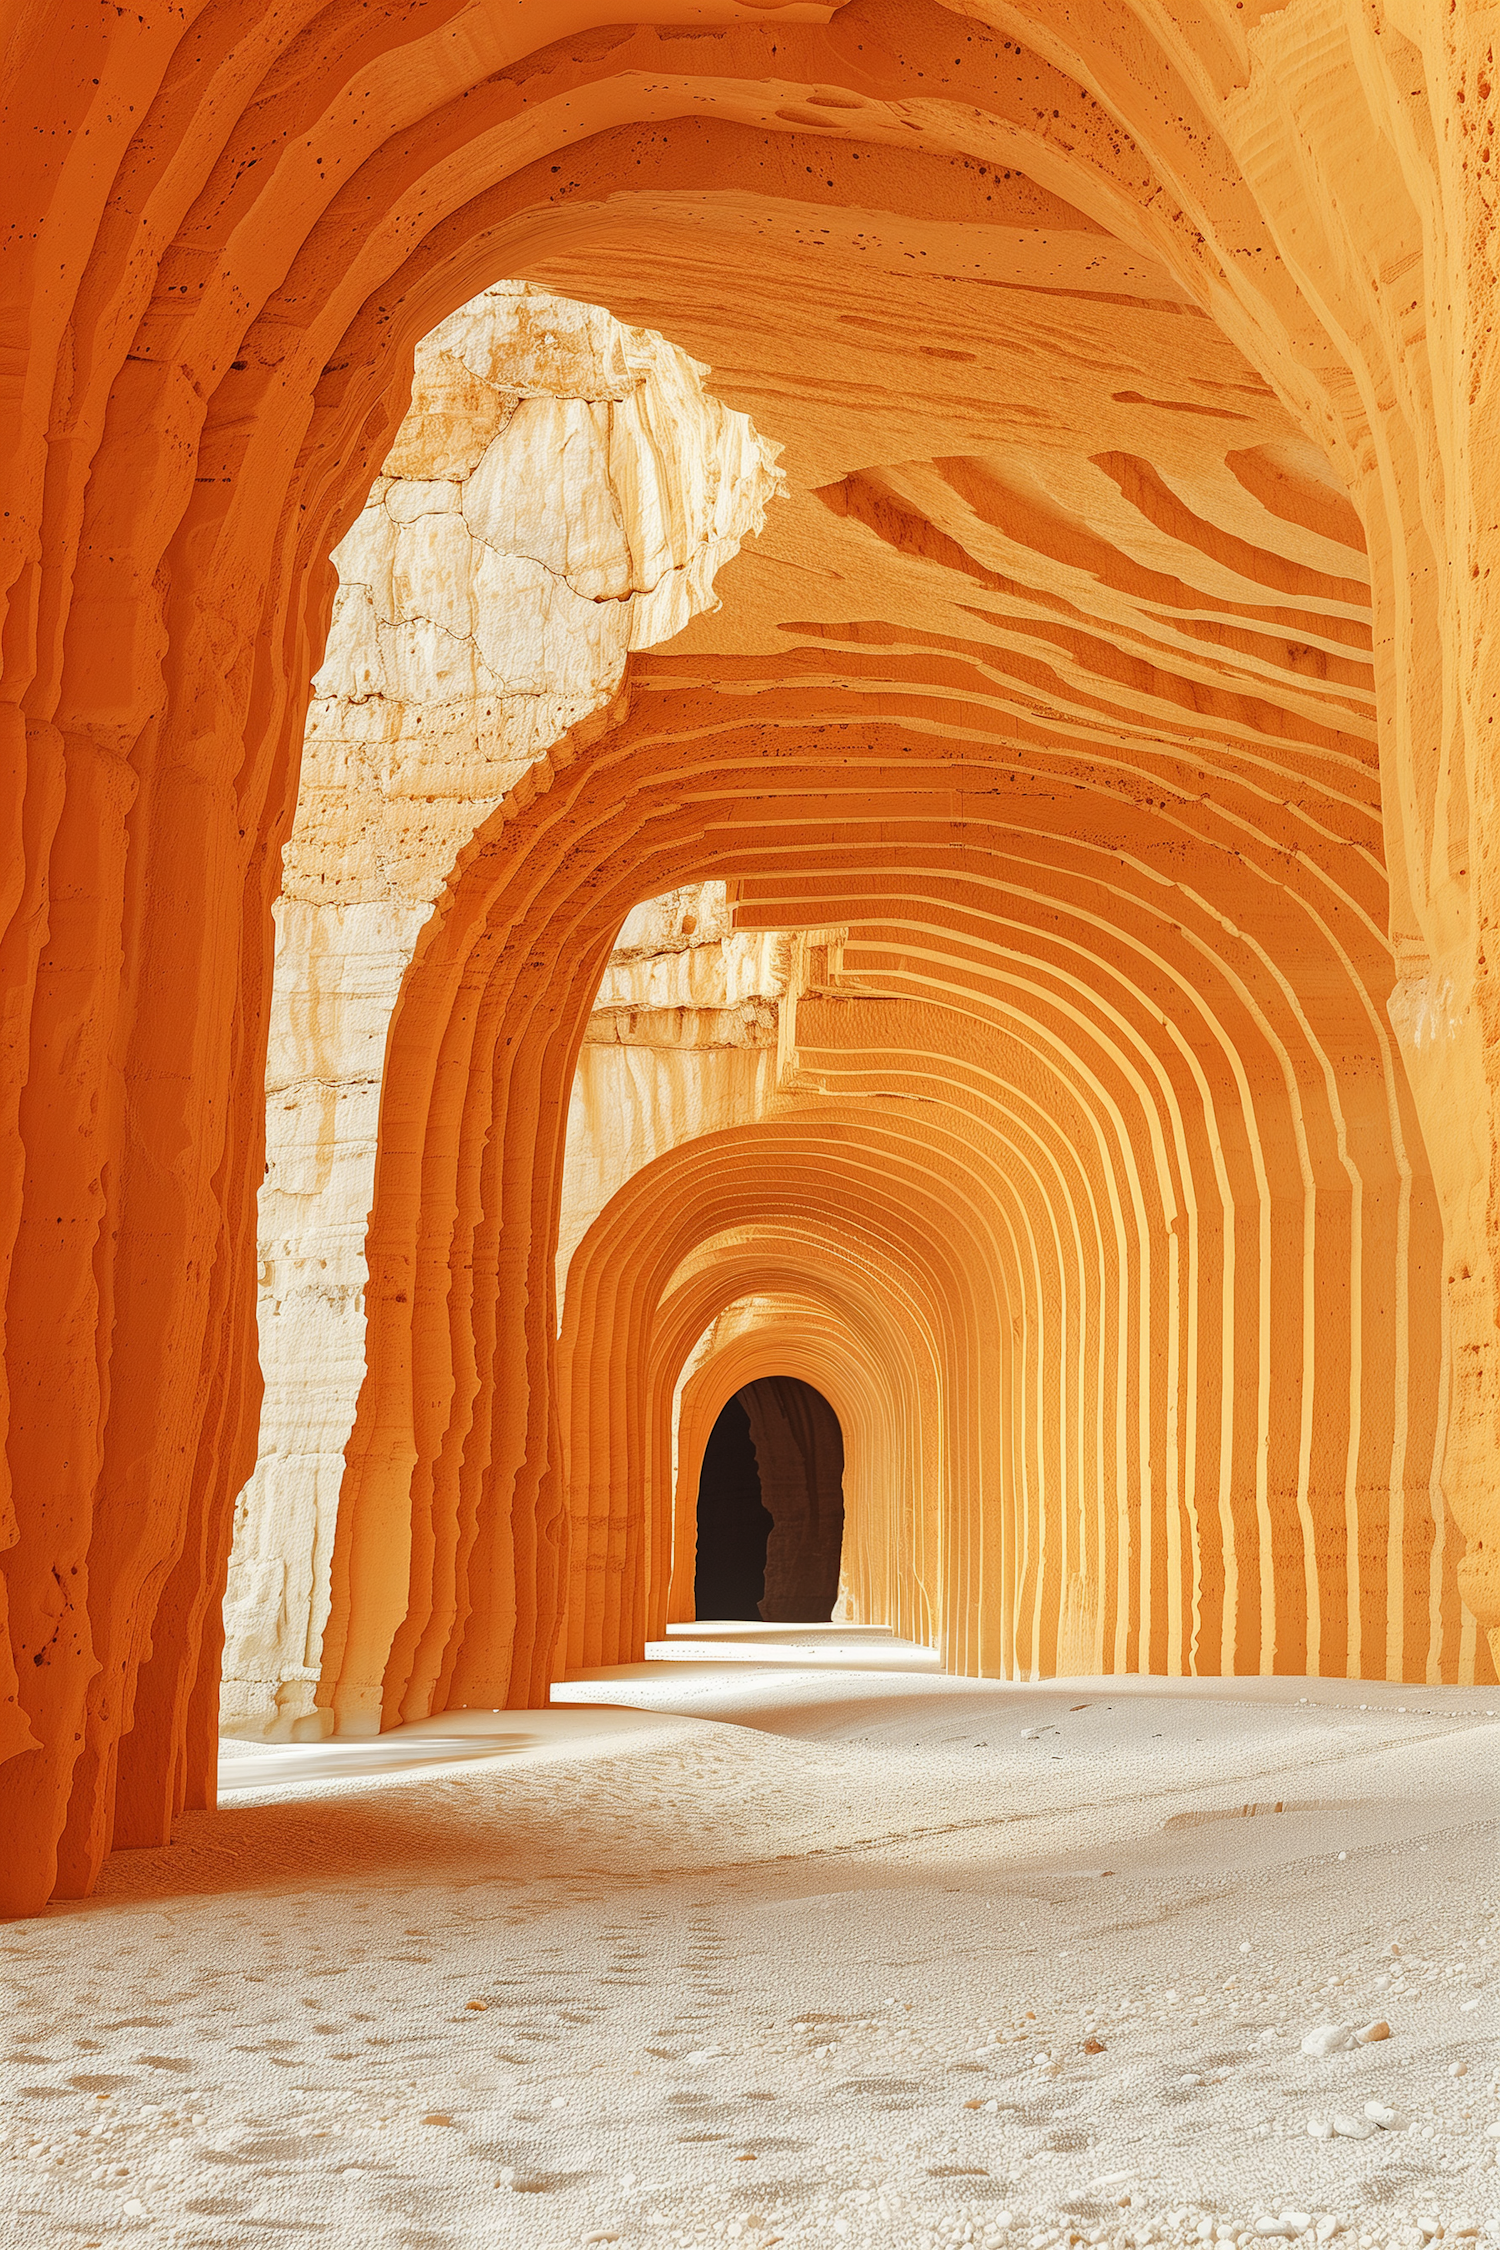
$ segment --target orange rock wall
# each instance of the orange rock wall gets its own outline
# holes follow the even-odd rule
[[[425,928],[390,1038],[370,1258],[368,1367],[340,1504],[327,1668],[365,1691],[388,1671],[381,1537],[429,1540],[432,1572],[399,1624],[424,1694],[477,1703],[543,1695],[566,1597],[567,1458],[619,1486],[620,1562],[598,1641],[627,1647],[668,1601],[670,1397],[697,1335],[745,1293],[809,1299],[809,1275],[903,1332],[870,1380],[905,1413],[912,1478],[854,1540],[861,1601],[930,1626],[957,1665],[1105,1658],[1453,1671],[1500,1622],[1496,1224],[1500,1026],[1483,934],[1494,920],[1496,474],[1491,22],[1473,0],[1060,7],[1057,0],[850,0],[841,8],[663,0],[644,22],[598,0],[528,10],[515,0],[217,9],[7,13],[3,681],[7,855],[3,1093],[7,1604],[3,1905],[85,1890],[110,1844],[152,1840],[211,1788],[217,1614],[233,1507],[255,1461],[254,1269],[273,899],[333,589],[328,553],[356,518],[402,417],[416,341],[489,281],[520,276],[671,337],[785,450],[792,499],[725,577],[722,616],[629,668],[614,723],[579,729],[478,833]],[[738,884],[743,925],[850,927],[842,985],[797,1009],[805,1099],[748,1140],[671,1150],[624,1186],[572,1258],[558,1381],[553,1279],[568,1087],[614,934],[638,900],[715,877]],[[751,1244],[695,1278],[691,1262],[739,1228]]]

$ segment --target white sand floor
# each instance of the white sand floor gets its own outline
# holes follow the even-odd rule
[[[224,1810],[186,1818],[171,1849],[115,1856],[97,1897],[0,1930],[6,2002],[0,2240],[5,2250],[126,2245],[487,2247],[794,2245],[1132,2244],[1339,2236],[1341,2250],[1469,2235],[1500,2245],[1500,1931],[1495,1792],[1500,1726],[1481,1691],[1295,1681],[1086,1680],[1017,1687],[942,1678],[927,1654],[875,1633],[695,1626],[634,1665],[563,1684],[552,1713],[454,1713],[365,1742],[226,1749]],[[1381,2019],[1391,2037],[1312,2057],[1305,2033]],[[1309,2135],[1336,2116],[1368,2137]]]

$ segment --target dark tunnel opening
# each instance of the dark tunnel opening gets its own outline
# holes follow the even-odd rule
[[[695,1608],[699,1619],[759,1619],[769,1622],[827,1622],[837,1599],[843,1534],[843,1441],[837,1415],[820,1392],[795,1377],[762,1377],[735,1394],[721,1410],[705,1449],[698,1491]]]

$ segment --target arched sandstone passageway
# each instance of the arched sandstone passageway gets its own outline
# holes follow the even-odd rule
[[[6,1908],[87,1889],[109,1845],[150,1840],[211,1791],[220,1597],[233,1503],[255,1460],[254,1251],[273,895],[333,587],[328,564],[399,424],[416,340],[491,280],[519,275],[671,337],[785,450],[790,489],[717,620],[628,668],[621,696],[486,821],[423,931],[392,1034],[369,1250],[368,1369],[345,1469],[322,1688],[372,1713],[394,1693],[525,1701],[545,1694],[560,1619],[575,1633],[567,1517],[620,1550],[576,1630],[633,1647],[661,1583],[671,1392],[685,1358],[647,1334],[681,1264],[732,1226],[809,1229],[824,1263],[835,1242],[911,1301],[910,1376],[922,1396],[913,1540],[892,1572],[958,1667],[1055,1662],[1061,1642],[1121,1663],[1455,1670],[1500,1621],[1496,1509],[1495,1029],[1488,964],[1496,654],[1484,626],[1494,551],[1489,18],[1476,8],[1210,4],[1174,20],[1147,6],[702,3],[625,25],[583,0],[538,51],[508,0],[435,0],[400,11],[204,8],[13,25],[5,520],[7,1396]],[[735,883],[742,927],[849,927],[842,965],[797,1006],[785,1113],[749,1144],[698,1150],[676,1207],[619,1191],[658,1240],[631,1246],[607,1208],[575,1255],[559,1345],[551,1279],[568,1088],[613,934],[638,900],[713,877]],[[460,1573],[396,1604],[375,1554],[416,1520]],[[578,1379],[597,1332],[633,1338],[605,1385]]]
[[[782,1236],[769,1263],[741,1239],[735,1246],[737,1277],[748,1289],[719,1313],[699,1340],[677,1385],[677,1457],[665,1621],[683,1624],[692,1619],[695,1470],[718,1401],[788,1368],[830,1402],[842,1437],[842,1528],[839,1613],[880,1619],[901,1616],[913,1638],[931,1639],[932,1615],[913,1567],[922,1530],[920,1508],[912,1503],[923,1492],[923,1394],[907,1357],[904,1382],[888,1379],[911,1339],[899,1314],[882,1324],[878,1314],[894,1309],[868,1294],[861,1305],[856,1274],[839,1273],[838,1253],[818,1254],[829,1246]],[[800,1297],[790,1283],[799,1251],[820,1295]],[[720,1245],[711,1245],[707,1256],[716,1263]]]

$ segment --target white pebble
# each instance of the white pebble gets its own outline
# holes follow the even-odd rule
[[[1333,2127],[1329,2120],[1314,2115],[1307,2120],[1307,2134],[1317,2140],[1329,2140],[1333,2135]]]
[[[1327,2022],[1305,2035],[1301,2042],[1301,2051],[1322,2060],[1347,2048],[1351,2042],[1350,2034],[1346,2026]]]
[[[1313,2221],[1311,2215],[1285,2209],[1281,2214],[1282,2220],[1298,2234],[1306,2231],[1312,2227]]]
[[[1365,2103],[1364,2115],[1378,2126],[1385,2129],[1393,2128],[1399,2121],[1397,2112],[1378,2101],[1373,2099]]]
[[[1333,2132],[1337,2136],[1360,2140],[1373,2136],[1378,2127],[1366,2117],[1352,2117],[1338,2112],[1332,2119]]]
[[[1256,2236],[1273,2238],[1292,2239],[1297,2231],[1287,2219],[1264,2216],[1253,2221],[1253,2231]]]
[[[1449,2075],[1454,2078],[1458,2078],[1467,2075],[1468,2067],[1467,2062],[1459,2061],[1450,2066]]]
[[[1391,2035],[1389,2023],[1381,2019],[1372,2022],[1356,2030],[1353,2035],[1357,2043],[1373,2043],[1389,2039]]]

